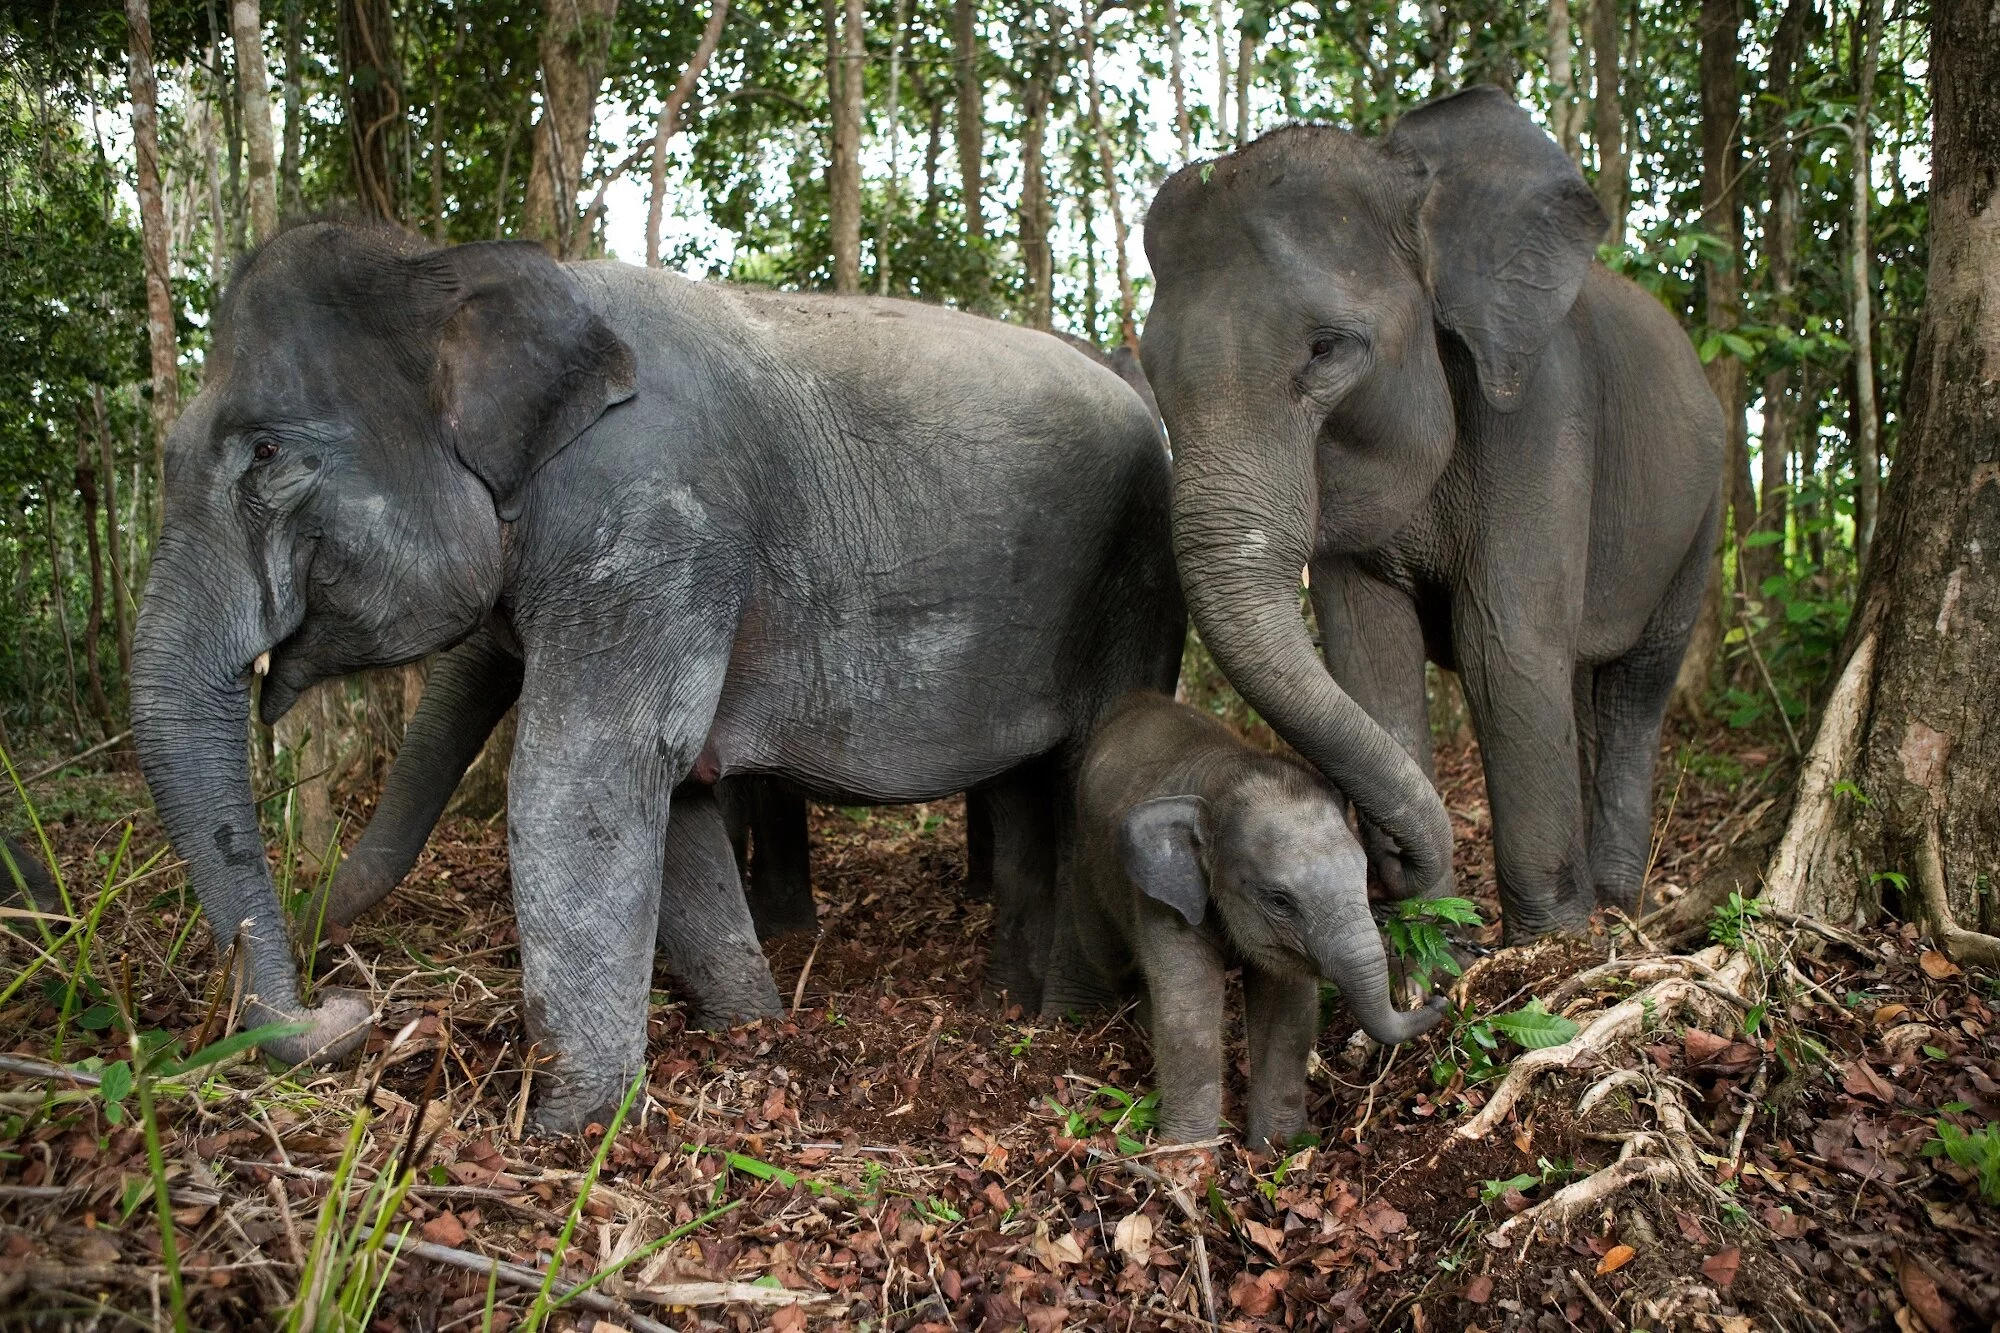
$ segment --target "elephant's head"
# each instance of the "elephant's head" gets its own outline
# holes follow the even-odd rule
[[[1320,976],[1338,984],[1351,1014],[1375,1040],[1392,1045],[1425,1033],[1444,1016],[1442,995],[1417,1010],[1399,1011],[1393,1006],[1386,953],[1368,904],[1365,853],[1349,828],[1336,795],[1315,777],[1289,765],[1272,765],[1211,794],[1161,797],[1132,806],[1119,829],[1120,850],[1127,874],[1141,892],[1178,912],[1190,925],[1200,925],[1212,905],[1234,945],[1247,961],[1271,973]]]
[[[515,516],[534,468],[632,390],[632,354],[581,301],[571,277],[533,245],[481,245],[438,251],[393,230],[312,224],[282,233],[243,263],[219,308],[202,386],[167,442],[164,520],[135,637],[132,693],[134,742],[163,821],[219,940],[241,931],[260,1019],[305,1020],[308,1033],[277,1048],[280,1056],[336,1058],[365,1034],[366,1002],[337,994],[315,1012],[302,1011],[283,913],[274,895],[249,786],[245,733],[251,675],[268,667],[260,712],[275,721],[310,684],[362,668],[398,664],[453,643],[481,623],[502,590],[502,522]]]
[[[1175,451],[1175,547],[1190,611],[1210,651],[1245,698],[1400,844],[1408,886],[1434,893],[1449,883],[1451,833],[1441,804],[1414,762],[1337,687],[1314,654],[1296,605],[1299,571],[1315,556],[1368,552],[1386,544],[1425,502],[1453,455],[1462,411],[1511,411],[1522,401],[1540,352],[1579,291],[1605,223],[1591,192],[1558,146],[1501,92],[1479,87],[1413,111],[1385,140],[1366,141],[1328,127],[1286,127],[1223,159],[1183,169],[1163,186],[1147,217],[1146,245],[1157,283],[1142,352]]]

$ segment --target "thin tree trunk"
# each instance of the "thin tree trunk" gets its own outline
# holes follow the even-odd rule
[[[1217,67],[1216,118],[1218,151],[1227,152],[1231,141],[1229,105],[1231,84],[1227,31],[1221,0],[1216,0],[1214,8],[1214,44]]]
[[[307,688],[273,730],[276,744],[292,753],[296,785],[294,791],[299,820],[298,845],[305,854],[307,872],[318,876],[324,869],[337,832],[332,799],[333,768],[337,755],[334,692],[342,688],[340,681],[329,681]]]
[[[667,146],[678,131],[682,114],[698,79],[709,63],[716,49],[729,12],[730,0],[714,0],[710,14],[695,51],[665,100],[657,127],[652,157],[646,240],[646,265],[653,268],[661,267],[661,236],[666,188]]]
[[[1826,711],[1816,752],[1852,755],[1812,802],[1803,791],[1785,843],[1790,846],[1821,830],[1820,855],[1796,858],[1793,874],[1771,872],[1768,893],[1780,905],[1850,922],[1873,915],[1881,870],[1905,875],[1904,913],[1923,922],[1937,943],[1963,962],[1992,967],[2000,941],[1959,926],[1989,923],[1992,867],[2000,863],[2000,736],[1988,722],[2000,683],[2000,580],[1981,553],[2000,535],[2000,488],[1990,484],[1994,458],[2000,458],[2000,212],[1992,198],[2000,170],[2000,109],[1990,91],[2000,84],[2000,31],[1985,0],[1935,0],[1930,10],[1933,129],[1926,296],[1896,466],[1849,635],[1849,660],[1835,696],[1852,702]]]
[[[833,150],[829,173],[829,203],[835,292],[852,293],[860,291],[860,165],[859,158],[865,77],[863,36],[864,10],[860,0],[827,0],[825,11],[829,29],[829,83],[832,96]]]
[[[445,210],[446,146],[441,104],[435,97],[430,108],[429,121],[431,148],[429,157],[431,234],[433,242],[440,245],[446,244],[447,228]]]
[[[878,256],[877,295],[888,295],[892,266],[891,249],[894,220],[897,214],[901,188],[900,145],[900,95],[902,54],[907,38],[909,0],[897,0],[892,35],[887,112],[889,175],[877,245]]]
[[[1096,65],[1096,25],[1092,10],[1094,0],[1081,0],[1079,7],[1085,56],[1089,119],[1113,225],[1116,271],[1119,287],[1119,326],[1121,343],[1137,352],[1136,304],[1128,257],[1128,237],[1116,175],[1116,161],[1103,117],[1101,87]]]
[[[302,51],[301,28],[298,10],[299,0],[283,0],[282,18],[284,61],[283,91],[284,119],[280,168],[282,207],[286,213],[296,213],[304,209],[300,169],[302,98]]]
[[[20,662],[23,700],[29,707],[28,724],[31,728],[38,724],[39,717],[38,674],[35,669],[36,663],[32,650],[32,630],[36,623],[35,617],[24,615],[18,619],[17,653]],[[26,606],[31,604],[32,563],[29,542],[17,539],[15,583],[13,593],[17,605]],[[24,532],[26,527],[26,513],[18,514]]]
[[[1180,0],[1168,0],[1170,76],[1175,108],[1175,123],[1181,162],[1186,163],[1193,155],[1191,126],[1187,103],[1182,46],[1183,32]]]
[[[205,159],[208,175],[211,234],[210,262],[213,291],[218,300],[226,285],[230,251],[224,189],[217,136],[217,116],[213,106],[204,105],[202,122],[204,135]]]
[[[1733,332],[1741,322],[1740,279],[1743,255],[1740,196],[1742,103],[1739,36],[1743,0],[1703,0],[1700,18],[1700,81],[1702,112],[1702,220],[1706,229],[1718,238],[1724,255],[1704,263],[1705,324],[1716,333]],[[1735,541],[1739,543],[1754,529],[1757,519],[1756,495],[1751,484],[1747,444],[1746,365],[1725,348],[1717,352],[1706,368],[1708,381],[1723,409],[1727,434],[1723,483]],[[1724,588],[1724,607],[1733,606],[1739,587]]]
[[[504,236],[509,193],[511,157],[518,134],[518,124],[510,124],[503,142],[497,175],[494,212],[493,239],[498,240]]]
[[[539,44],[543,106],[533,128],[531,159],[524,204],[523,226],[526,237],[539,242],[558,258],[578,258],[586,247],[589,237],[581,235],[576,205],[591,136],[596,99],[607,66],[617,0],[547,0]]]
[[[1881,20],[1880,0],[1860,0],[1857,38],[1862,46],[1852,138],[1851,222],[1849,256],[1852,309],[1849,332],[1855,371],[1855,547],[1857,566],[1866,568],[1877,525],[1880,470],[1879,416],[1875,393],[1870,220],[1872,202],[1871,123],[1873,91],[1879,55]]]
[[[231,26],[246,154],[247,180],[247,207],[252,243],[260,242],[276,232],[278,212],[268,78],[262,43],[262,22],[258,0],[231,0]]]
[[[1791,105],[1794,73],[1803,45],[1807,0],[1789,0],[1776,32],[1767,67],[1770,205],[1763,231],[1774,320],[1783,327],[1793,328],[1799,205],[1796,153],[1784,122]],[[1787,364],[1770,370],[1763,382],[1763,430],[1760,442],[1759,533],[1775,534],[1777,540],[1745,550],[1747,581],[1754,595],[1761,597],[1764,582],[1782,571],[1787,507],[1785,501],[1794,417],[1792,397],[1793,368]]]
[[[1238,31],[1238,45],[1235,72],[1235,112],[1234,141],[1239,148],[1249,140],[1249,94],[1254,72],[1254,56],[1256,40],[1246,26]]]
[[[1551,116],[1557,138],[1565,153],[1574,161],[1580,161],[1580,118],[1573,73],[1572,26],[1569,0],[1550,0],[1547,24],[1548,64],[1551,87]]]
[[[1600,204],[1610,220],[1609,242],[1622,245],[1626,226],[1628,170],[1624,139],[1624,115],[1620,85],[1620,8],[1618,0],[1592,0],[1588,17],[1595,88],[1593,107],[1593,138],[1599,162],[1595,190]]]
[[[151,408],[154,442],[153,481],[156,489],[163,483],[166,440],[178,415],[178,361],[170,282],[169,237],[162,192],[158,135],[157,83],[154,69],[149,0],[126,0],[129,44],[129,80],[147,301],[147,328],[151,368]]]
[[[955,130],[961,185],[961,197],[968,240],[976,246],[984,242],[983,191],[984,120],[982,91],[978,81],[977,0],[953,0],[953,57],[956,107]]]
[[[86,431],[79,434],[73,480],[82,505],[89,567],[89,604],[81,647],[92,714],[97,720],[106,741],[116,735],[116,724],[103,683],[99,646],[102,632],[105,583],[99,533],[99,500],[96,464]]]
[[[403,106],[390,0],[337,0],[338,33],[346,113],[350,180],[362,211],[389,222],[401,219],[397,151],[403,142]]]
[[[926,88],[928,127],[924,166],[925,180],[925,201],[923,211],[923,226],[927,232],[935,227],[940,195],[938,170],[942,147],[944,102],[930,94]]]
[[[84,723],[76,668],[74,646],[67,619],[67,595],[60,555],[60,545],[55,518],[53,498],[49,497],[44,504],[45,533],[51,566],[50,575],[53,603],[64,653],[70,710],[75,726],[74,737],[79,743],[88,731]]]
[[[1038,66],[1026,81],[1022,93],[1024,124],[1021,139],[1023,182],[1019,218],[1020,243],[1024,265],[1027,324],[1046,331],[1052,327],[1052,265],[1049,241],[1045,146],[1048,106],[1048,73],[1043,55],[1033,56]]]
[[[128,613],[126,564],[122,551],[115,456],[102,386],[93,385],[93,408],[95,432],[97,437],[99,470],[104,494],[105,537],[110,576],[115,640],[121,687],[129,687],[131,664],[131,639]]]

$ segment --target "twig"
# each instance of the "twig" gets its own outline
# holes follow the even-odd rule
[[[537,1291],[542,1289],[546,1275],[524,1267],[435,1243],[410,1239],[404,1235],[389,1238],[387,1245],[397,1257],[411,1255],[436,1263],[496,1278],[500,1281]],[[593,1291],[578,1291],[573,1284],[556,1281],[549,1288],[559,1299],[596,1312],[616,1315],[638,1333],[675,1333],[669,1327],[632,1312],[621,1302]]]
[[[1760,1060],[1747,1101],[1731,1139],[1729,1176],[1734,1177],[1742,1159],[1746,1137],[1768,1085],[1768,1060]]]
[[[1599,1296],[1591,1285],[1574,1266],[1566,1271],[1580,1291],[1615,1333],[1623,1333],[1627,1326]]]
[[[1855,933],[1812,917],[1800,915],[1772,906],[1767,901],[1759,900],[1763,916],[1784,924],[1815,933],[1872,961],[1879,962],[1884,960],[1883,954]]]
[[[1213,1281],[1205,1239],[1199,1214],[1184,1187],[1155,1170],[1128,1159],[1116,1159],[1115,1164],[1150,1181],[1167,1194],[1186,1219],[1195,1259],[1194,1269],[1209,1328],[1219,1332]],[[1194,1145],[1176,1145],[1184,1149]]]
[[[20,785],[26,787],[55,774],[65,768],[113,747],[130,738],[131,732],[127,730],[21,780]]]
[[[825,938],[823,933],[814,943],[803,966],[795,987],[791,1007],[791,1011],[795,1016],[801,1006],[806,985],[819,949]]]

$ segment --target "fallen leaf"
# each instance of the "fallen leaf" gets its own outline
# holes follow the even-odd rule
[[[803,1333],[807,1324],[805,1312],[796,1304],[781,1306],[772,1312],[769,1326],[774,1333]]]
[[[1842,1086],[1850,1095],[1874,1100],[1884,1105],[1894,1105],[1894,1091],[1872,1068],[1865,1060],[1857,1059],[1848,1063],[1843,1069]]]
[[[1232,1283],[1229,1293],[1232,1304],[1245,1313],[1254,1317],[1269,1313],[1277,1302],[1278,1291],[1264,1280],[1245,1271],[1239,1274]]]
[[[1905,1299],[1921,1318],[1930,1333],[1956,1333],[1956,1319],[1935,1282],[1908,1253],[1899,1249],[1895,1255],[1899,1285]]]
[[[1059,1271],[1063,1266],[1078,1264],[1084,1260],[1083,1252],[1074,1232],[1067,1232],[1060,1238],[1051,1239],[1046,1223],[1038,1223],[1031,1244],[1035,1253],[1051,1271]]]
[[[1602,1276],[1615,1272],[1631,1261],[1636,1252],[1632,1245],[1620,1244],[1613,1247],[1605,1254],[1596,1267],[1596,1274]]]
[[[1369,1205],[1362,1216],[1355,1221],[1358,1228],[1372,1238],[1379,1241],[1406,1229],[1409,1223],[1405,1214],[1383,1201],[1378,1200]]]
[[[466,1232],[459,1218],[449,1211],[445,1211],[423,1224],[421,1229],[424,1239],[433,1243],[455,1248],[461,1246],[466,1238]]]
[[[1031,1333],[1059,1333],[1065,1322],[1064,1310],[1058,1306],[1043,1305],[1030,1302],[1022,1306],[1023,1316]]]
[[[1274,1261],[1283,1262],[1283,1233],[1278,1229],[1263,1225],[1254,1221],[1246,1220],[1243,1225],[1246,1233],[1253,1242],[1270,1254]]]
[[[1462,1293],[1465,1300],[1475,1305],[1483,1305],[1492,1297],[1494,1283],[1490,1275],[1480,1274],[1469,1282]]]
[[[1747,1316],[1721,1316],[1717,1317],[1719,1333],[1754,1333],[1754,1322]]]
[[[1767,1204],[1762,1210],[1763,1221],[1773,1234],[1784,1239],[1797,1239],[1805,1235],[1813,1225],[1809,1220],[1791,1211]]]
[[[630,1333],[630,1330],[623,1325],[610,1322],[599,1318],[592,1324],[590,1333]]]
[[[1120,1219],[1114,1232],[1114,1248],[1136,1263],[1143,1264],[1149,1261],[1155,1227],[1152,1219],[1142,1213],[1134,1212]]]
[[[1740,1248],[1732,1246],[1704,1259],[1701,1268],[1703,1276],[1720,1288],[1727,1289],[1735,1280],[1741,1260]]]
[[[1942,953],[1935,950],[1926,950],[1920,957],[1920,966],[1926,976],[1934,980],[1942,981],[1960,975],[1961,969]]]
[[[1873,1012],[1872,1021],[1879,1028],[1886,1028],[1910,1012],[1908,1006],[1900,1003],[1889,1003],[1881,1006]]]

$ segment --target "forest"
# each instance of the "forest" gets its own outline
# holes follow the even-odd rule
[[[1974,0],[1548,0],[1547,4],[1238,0],[6,0],[0,14],[0,826],[23,879],[0,924],[0,1325],[49,1328],[536,1329],[1464,1328],[1962,1330],[2000,1321],[2000,735],[1985,724],[2000,681],[2000,194],[2000,17]],[[1450,895],[1376,904],[1402,1005],[1447,995],[1444,1021],[1403,1046],[1373,1042],[1326,987],[1302,1133],[1283,1149],[1246,1142],[1254,1024],[1229,1001],[1222,1135],[1182,1148],[1163,1134],[1148,1029],[1134,1010],[1057,1018],[981,996],[979,972],[998,920],[978,798],[809,808],[810,927],[766,940],[782,1015],[712,1032],[663,971],[647,997],[644,1073],[583,1135],[539,1136],[527,1118],[540,1069],[509,878],[510,713],[484,743],[394,897],[350,925],[311,917],[373,813],[441,655],[319,683],[244,738],[255,811],[303,975],[373,996],[360,1057],[330,1069],[276,1059],[235,943],[209,922],[139,770],[135,636],[164,526],[169,434],[202,387],[226,291],[263,246],[310,219],[388,227],[426,247],[527,240],[559,262],[609,259],[762,292],[878,295],[1044,331],[1151,374],[1149,207],[1170,177],[1302,122],[1384,140],[1428,102],[1485,85],[1524,107],[1609,220],[1594,256],[1672,316],[1721,412],[1720,520],[1657,751],[1637,908],[1598,911],[1587,932],[1507,938],[1478,692],[1428,666],[1424,749],[1451,828]],[[1318,755],[1193,631],[1177,695],[1267,752]]]

